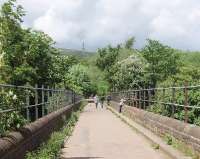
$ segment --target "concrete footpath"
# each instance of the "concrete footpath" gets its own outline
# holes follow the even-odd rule
[[[72,136],[67,140],[61,153],[61,159],[94,159],[98,158],[109,159],[169,159],[167,156],[158,150],[154,149],[150,142],[145,139],[144,137],[133,130],[127,125],[114,115],[108,110],[99,108],[97,110],[93,104],[88,104],[81,115],[79,120],[76,126]]]

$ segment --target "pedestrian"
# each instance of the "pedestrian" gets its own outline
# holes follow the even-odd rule
[[[96,110],[97,109],[99,100],[97,95],[95,95],[94,98],[94,102],[96,106]]]
[[[123,112],[122,111],[122,108],[124,104],[125,100],[126,99],[122,98],[120,99],[119,108],[119,113]]]
[[[109,106],[110,105],[111,97],[109,94],[107,97],[107,105]]]
[[[103,96],[101,96],[100,99],[102,110],[104,106],[105,97]]]

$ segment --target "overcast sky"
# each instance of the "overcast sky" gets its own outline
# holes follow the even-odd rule
[[[121,43],[128,38],[132,36],[136,36],[136,47],[139,48],[145,45],[145,39],[150,38],[159,40],[166,44],[179,49],[194,50],[200,50],[200,0],[53,0],[18,0],[18,3],[23,5],[27,13],[26,17],[24,19],[24,26],[31,27],[38,30],[41,30],[48,34],[57,42],[57,46],[66,48],[81,49],[81,42],[85,40],[85,46],[87,50],[94,50],[105,45]],[[1,4],[4,0],[0,0]]]

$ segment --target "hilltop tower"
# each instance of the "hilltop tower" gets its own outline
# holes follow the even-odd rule
[[[82,51],[85,51],[85,44],[83,40],[82,45]]]

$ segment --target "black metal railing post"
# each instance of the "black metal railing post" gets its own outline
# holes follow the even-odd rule
[[[35,118],[37,121],[38,117],[38,85],[36,83],[35,88]]]
[[[188,121],[188,107],[187,109],[188,105],[188,87],[187,89],[188,85],[188,82],[185,82],[184,91],[185,102],[184,103],[184,113],[185,123],[189,122]]]
[[[42,108],[42,118],[45,114],[45,98],[44,100],[45,96],[44,86],[43,84],[41,89],[42,93],[42,106],[41,104]]]
[[[176,91],[174,87],[172,87],[172,102],[171,100],[172,106],[172,110],[171,117],[173,117],[174,119],[175,109],[175,91]]]
[[[30,102],[29,89],[26,89],[26,118],[29,122],[30,120],[30,113],[29,108]]]

